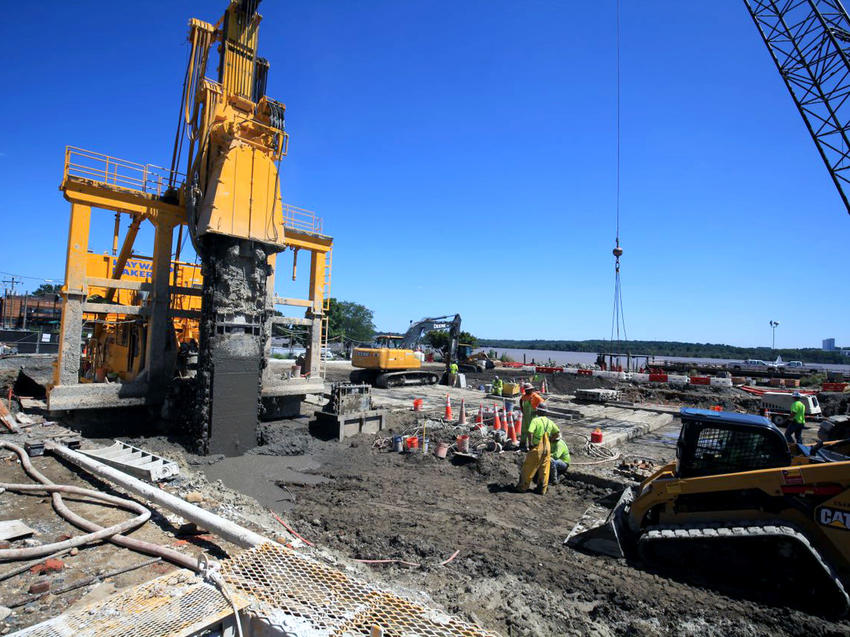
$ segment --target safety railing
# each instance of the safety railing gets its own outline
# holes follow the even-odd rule
[[[158,197],[163,196],[169,188],[178,187],[184,182],[185,178],[181,173],[150,164],[140,164],[75,147],[69,146],[65,150],[64,180],[71,177]]]
[[[317,216],[315,212],[284,203],[282,211],[283,215],[283,224],[286,229],[322,234],[322,218]]]

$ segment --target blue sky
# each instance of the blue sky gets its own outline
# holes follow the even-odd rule
[[[281,173],[285,201],[321,213],[326,231],[335,237],[332,295],[370,306],[380,330],[403,330],[411,319],[460,312],[466,329],[481,337],[575,339],[608,337],[611,323],[615,210],[615,2],[511,1],[265,0],[259,50],[272,63],[267,94],[286,103],[290,148]],[[780,320],[776,346],[818,346],[825,336],[849,343],[844,253],[850,220],[742,2],[691,3],[647,0],[622,3],[622,175],[621,224],[623,296],[629,338],[769,345],[769,319]],[[186,26],[190,16],[216,22],[226,3],[183,0],[117,3],[87,1],[33,3],[1,25],[4,136],[0,140],[0,270],[33,277],[62,278],[69,210],[59,191],[64,145],[75,145],[135,161],[168,165],[187,53]],[[111,212],[96,212],[91,248],[99,252],[110,249]],[[281,264],[278,290],[286,296],[304,292],[306,268],[293,285]]]

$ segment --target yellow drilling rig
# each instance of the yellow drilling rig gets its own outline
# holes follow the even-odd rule
[[[326,338],[325,301],[328,295],[332,238],[322,233],[321,221],[314,214],[282,203],[278,165],[288,148],[284,104],[265,95],[269,63],[258,55],[259,0],[230,0],[223,16],[214,24],[192,18],[189,23],[190,54],[183,84],[177,133],[169,169],[127,161],[68,146],[61,189],[71,209],[59,354],[48,398],[50,410],[135,406],[159,407],[177,401],[176,412],[192,414],[189,424],[204,452],[237,454],[255,445],[258,411],[279,416],[295,409],[306,394],[323,391],[321,350]],[[308,346],[304,377],[293,377],[289,369],[268,364],[272,325],[281,324],[305,333]],[[280,298],[274,291],[276,258],[284,250],[293,250],[293,281],[298,252],[309,251],[310,274],[306,298]],[[113,255],[106,256],[88,251],[92,209],[115,212]],[[149,258],[137,255],[139,227],[148,222],[154,226],[154,244]],[[192,241],[198,264],[184,263],[179,259],[187,237]],[[299,307],[304,316],[284,316],[277,306]],[[129,227],[118,250],[121,220],[129,217]],[[209,61],[217,49],[217,70]],[[215,69],[216,80],[206,76]]]

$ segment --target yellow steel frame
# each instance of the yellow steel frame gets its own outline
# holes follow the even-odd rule
[[[199,316],[196,310],[173,310],[174,302],[182,295],[200,295],[198,290],[169,285],[167,280],[160,282],[160,294],[168,294],[159,301],[160,311],[132,305],[95,304],[85,302],[91,289],[106,288],[110,290],[143,288],[121,279],[121,272],[112,273],[113,285],[101,277],[87,277],[91,212],[93,208],[129,215],[137,221],[150,221],[158,231],[154,257],[170,260],[173,230],[187,222],[184,207],[161,200],[165,187],[159,187],[175,175],[157,176],[152,188],[150,176],[158,168],[145,164],[138,164],[68,146],[66,152],[63,179],[60,189],[71,206],[71,212],[66,259],[65,284],[62,291],[65,302],[61,319],[59,355],[54,370],[53,385],[70,385],[79,382],[80,351],[78,345],[84,313],[99,313],[120,320],[133,315],[150,320],[169,321],[179,316],[196,320]],[[292,320],[313,327],[313,354],[305,371],[319,375],[321,363],[321,348],[327,344],[323,328],[329,281],[329,264],[334,239],[314,230],[322,227],[311,212],[286,205],[281,232],[287,247],[310,252],[310,280],[307,299],[279,298],[273,294],[273,278],[270,278],[270,305],[285,305],[306,308],[309,318]],[[132,227],[121,253],[131,254],[136,233]],[[156,296],[157,284],[154,265],[153,280],[145,288]],[[276,255],[271,255],[269,261],[274,268]]]

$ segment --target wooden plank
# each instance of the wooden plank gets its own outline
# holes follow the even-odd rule
[[[4,520],[0,521],[0,540],[12,540],[27,537],[33,535],[34,531],[19,519],[15,519],[13,520]]]
[[[178,318],[201,319],[201,312],[197,310],[178,310],[174,309],[170,311],[172,318]]]
[[[0,421],[7,427],[9,431],[16,433],[18,432],[17,423],[13,414],[11,414],[9,410],[2,400],[0,400]]]
[[[311,326],[313,322],[313,319],[275,316],[271,318],[272,323]]]
[[[148,308],[140,306],[132,306],[102,303],[87,302],[83,304],[83,312],[106,314],[118,314],[140,316],[146,316],[148,313]]]
[[[169,292],[173,295],[175,294],[189,296],[202,296],[203,292],[201,288],[188,287],[182,286],[169,286]]]
[[[284,305],[300,307],[312,307],[313,303],[312,301],[305,299],[299,299],[279,297],[275,297],[274,302],[275,305]]]
[[[86,282],[88,286],[104,287],[118,289],[131,290],[150,291],[152,287],[151,283],[140,281],[136,281],[99,277],[86,277]]]

